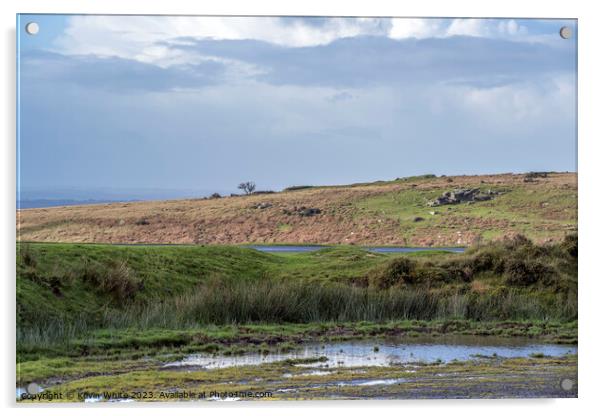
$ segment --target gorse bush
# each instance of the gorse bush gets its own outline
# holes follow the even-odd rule
[[[505,263],[504,273],[505,279],[505,283],[511,286],[529,286],[544,281],[554,273],[554,270],[550,267],[537,260],[526,261],[519,259],[508,259]]]
[[[447,283],[460,282],[469,282],[472,278],[472,270],[463,263],[452,260],[438,263],[428,261],[424,262],[420,262],[405,258],[396,258],[383,265],[372,270],[368,273],[367,278],[368,284],[372,287],[383,289],[405,285],[420,285],[428,288],[440,286]]]
[[[390,261],[383,266],[375,269],[368,274],[368,281],[371,286],[381,289],[385,289],[404,283],[410,284],[415,283],[418,279],[417,270],[416,272],[417,265],[416,261],[406,258],[397,258]]]
[[[577,234],[570,234],[565,237],[565,238],[562,244],[561,243],[561,248],[568,253],[568,255],[574,258],[578,258],[578,238]]]
[[[403,285],[421,285],[427,287],[435,287],[452,283],[467,283],[482,275],[502,277],[506,285],[516,287],[530,287],[538,284],[557,289],[566,291],[572,282],[576,290],[577,266],[577,236],[568,236],[561,244],[539,246],[523,236],[518,235],[510,239],[486,244],[470,250],[465,255],[445,258],[439,261],[433,260],[419,261],[406,258],[395,258],[386,263],[375,268],[367,273],[366,280],[371,287],[382,289]]]

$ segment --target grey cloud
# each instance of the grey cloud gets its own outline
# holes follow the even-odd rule
[[[575,71],[574,51],[566,47],[482,38],[456,37],[441,39],[416,39],[394,40],[388,38],[364,36],[337,40],[327,45],[311,47],[288,48],[254,40],[202,40],[187,38],[179,38],[160,43],[178,51],[199,56],[215,56],[226,61],[204,61],[193,64],[174,65],[167,68],[121,58],[101,58],[93,56],[69,56],[45,52],[28,52],[21,57],[22,77],[29,79],[43,79],[73,83],[86,86],[120,90],[168,90],[174,88],[197,88],[231,82],[233,74],[239,81],[253,78],[257,81],[277,85],[318,86],[340,88],[359,88],[394,85],[447,84],[460,84],[484,88],[523,82],[529,79],[536,79],[546,73]],[[232,71],[233,61],[243,62],[261,70],[254,74]]]
[[[549,45],[470,37],[454,37],[442,39],[416,39],[394,40],[384,37],[366,37],[343,38],[324,46],[287,48],[258,41],[246,40],[231,40],[213,41],[188,39],[194,45],[176,46],[181,50],[224,57],[248,62],[268,69],[267,73],[257,76],[259,80],[273,84],[311,85],[341,87],[361,87],[390,84],[408,84],[441,82],[465,79],[484,84],[536,76],[546,72],[575,70],[574,50],[563,46],[553,47]]]
[[[346,91],[342,91],[334,94],[332,96],[328,97],[328,101],[333,102],[337,102],[346,101],[350,100],[354,98],[353,94],[350,93]]]
[[[226,70],[225,65],[219,62],[209,61],[195,65],[194,70],[186,67],[176,67],[162,68],[155,65],[114,57],[97,57],[92,55],[78,56],[68,56],[56,53],[36,51],[32,51],[22,55],[20,61],[21,77],[24,82],[60,82],[79,85],[88,88],[96,88],[120,91],[162,91],[177,88],[192,88],[218,84],[222,82],[221,78]]]

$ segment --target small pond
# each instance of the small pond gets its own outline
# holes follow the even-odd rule
[[[444,336],[435,338],[428,338],[348,341],[329,343],[307,343],[292,351],[275,351],[268,354],[250,353],[234,356],[228,356],[205,354],[193,354],[179,361],[168,363],[164,367],[200,367],[208,369],[224,368],[236,366],[257,365],[291,359],[313,359],[324,357],[322,361],[300,365],[311,367],[344,367],[387,366],[399,364],[423,362],[438,362],[447,363],[455,360],[462,361],[487,357],[506,358],[527,357],[533,354],[542,354],[548,356],[558,356],[577,353],[577,346],[540,343],[527,338],[503,338],[483,336]]]

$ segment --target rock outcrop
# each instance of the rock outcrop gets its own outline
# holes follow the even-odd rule
[[[256,209],[265,209],[270,208],[273,206],[272,203],[268,202],[262,202],[251,206],[251,208]]]
[[[493,199],[495,196],[500,194],[500,192],[490,190],[483,192],[478,188],[473,188],[471,189],[458,189],[444,193],[439,197],[427,203],[428,206],[432,207],[444,205],[455,204],[466,202],[474,202],[485,201]]]
[[[304,206],[300,206],[302,207],[295,207],[291,210],[289,209],[285,209],[284,208],[283,213],[287,215],[298,215],[307,217],[321,214],[321,210],[318,208],[308,208]]]

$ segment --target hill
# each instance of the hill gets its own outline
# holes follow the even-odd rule
[[[469,176],[437,177],[429,175],[345,186],[296,187],[280,192],[218,198],[118,203],[19,210],[16,229],[22,241],[57,242],[122,243],[235,244],[252,243],[298,243],[429,246],[469,245],[476,241],[495,240],[521,233],[537,242],[559,241],[567,234],[577,230],[577,173],[530,173]]]

